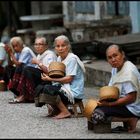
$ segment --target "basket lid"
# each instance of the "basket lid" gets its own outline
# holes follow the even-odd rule
[[[65,73],[62,71],[58,70],[55,70],[51,71],[48,73],[49,77],[54,78],[60,78],[65,76]]]
[[[99,92],[100,100],[111,99],[118,99],[119,97],[119,89],[117,87],[113,86],[105,86],[99,89],[101,90]]]
[[[61,62],[56,62],[54,61],[50,63],[48,68],[50,72],[51,71],[54,70],[58,70],[65,71],[66,66],[65,65],[65,64]]]

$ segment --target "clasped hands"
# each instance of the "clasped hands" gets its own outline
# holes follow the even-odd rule
[[[51,81],[51,79],[47,74],[43,73],[41,75],[41,79],[45,81]]]
[[[111,102],[109,102],[105,100],[98,100],[97,102],[98,106],[111,106]]]

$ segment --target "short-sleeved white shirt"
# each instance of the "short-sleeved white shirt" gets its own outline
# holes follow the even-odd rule
[[[44,66],[48,67],[50,63],[57,60],[57,56],[56,55],[53,51],[49,50],[46,50],[46,55],[43,57],[44,58],[39,60]],[[39,66],[35,66],[38,68],[39,68]],[[39,56],[41,54],[37,55]],[[37,58],[38,59],[38,56]]]
[[[70,84],[71,91],[73,92],[74,98],[81,99],[83,99],[85,97],[84,90],[84,75],[83,71],[79,65],[76,59],[77,58],[72,58],[68,60],[67,64],[65,64],[66,66],[66,75],[70,75],[74,77],[74,78]],[[60,61],[62,60],[57,60]]]
[[[120,97],[123,97],[132,92],[136,91],[136,89],[131,82],[126,82],[122,84],[121,93],[120,92]],[[127,109],[131,112],[137,116],[140,116],[140,99],[139,102],[136,103],[136,102],[126,105]],[[117,69],[115,68],[113,68],[112,71],[112,76],[116,74],[117,73]],[[112,81],[110,79],[109,85],[111,86],[112,85]],[[137,78],[140,79],[140,77]],[[136,93],[139,94],[140,94],[140,93]]]
[[[15,53],[15,56],[18,62],[19,61],[19,62],[26,64],[27,66],[32,66],[35,67],[35,64],[32,64],[31,61],[33,57],[33,55],[32,55],[33,51],[30,48],[27,47],[25,47],[22,49],[21,53]],[[31,52],[32,52],[32,53]]]

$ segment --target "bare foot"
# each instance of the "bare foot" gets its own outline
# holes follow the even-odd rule
[[[24,101],[25,100],[24,95],[20,95],[22,96],[18,96],[16,99],[20,102]]]
[[[69,112],[62,112],[58,114],[58,115],[52,118],[56,119],[60,119],[67,118],[71,116],[71,113]]]
[[[134,133],[136,131],[136,127],[138,120],[138,118],[130,118],[130,120],[128,120],[128,132],[130,133]]]

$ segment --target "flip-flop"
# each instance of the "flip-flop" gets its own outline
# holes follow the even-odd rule
[[[10,104],[16,104],[21,103],[25,103],[25,101],[19,101],[19,100],[15,98],[15,99],[10,100],[9,103]]]
[[[112,134],[113,133],[117,133],[128,132],[128,129],[122,126],[118,126],[116,127],[111,129]]]

